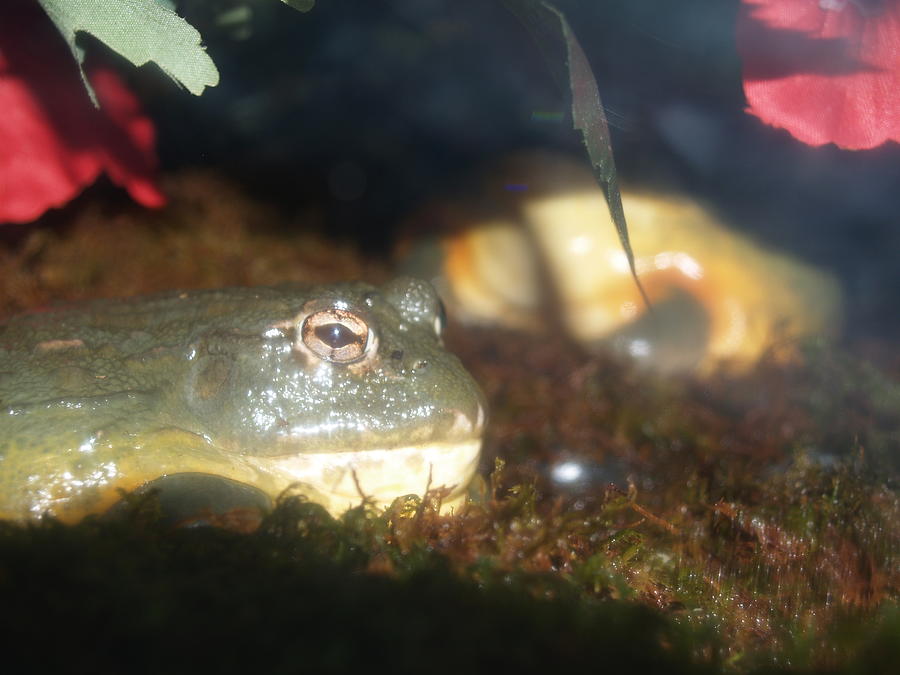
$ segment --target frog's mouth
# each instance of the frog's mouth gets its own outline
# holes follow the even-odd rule
[[[308,453],[259,459],[262,469],[274,477],[283,489],[295,484],[300,492],[310,488],[314,501],[320,502],[333,514],[337,515],[366,501],[378,507],[387,506],[398,497],[410,494],[423,495],[428,491],[443,488],[450,489],[443,502],[452,503],[460,498],[477,470],[481,446],[481,437],[465,441],[437,442],[397,448]]]

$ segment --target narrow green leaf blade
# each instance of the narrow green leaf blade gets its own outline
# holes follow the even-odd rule
[[[316,0],[281,0],[283,3],[288,5],[294,9],[301,12],[307,12],[311,10],[314,6]]]
[[[563,13],[549,2],[538,0],[501,0],[505,6],[521,20],[539,46],[555,79],[563,86],[561,80],[567,79],[572,101],[571,107],[574,128],[581,132],[595,178],[602,188],[633,278],[646,304],[650,308],[650,301],[638,277],[619,188],[608,126],[595,77],[582,48]],[[566,67],[564,75],[560,63],[564,58]],[[557,28],[549,28],[554,20],[558,24]]]

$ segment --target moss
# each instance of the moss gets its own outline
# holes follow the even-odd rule
[[[554,541],[593,529],[563,517],[536,518],[516,495],[458,517],[441,516],[429,508],[410,512],[404,499],[380,516],[360,508],[335,521],[320,506],[286,497],[251,535],[214,527],[174,528],[161,522],[151,500],[136,501],[117,519],[92,518],[70,527],[49,520],[30,525],[3,524],[0,530],[0,592],[4,598],[3,629],[8,645],[7,658],[37,658],[41,665],[76,672],[183,672],[201,667],[222,672],[295,672],[299,666],[318,672],[346,671],[388,662],[397,673],[427,668],[438,672],[605,667],[693,673],[735,668],[764,672],[788,664],[794,672],[818,672],[824,666],[837,672],[862,672],[900,656],[896,636],[898,611],[887,604],[876,614],[844,611],[825,631],[816,623],[768,628],[794,636],[774,651],[729,650],[723,639],[734,617],[729,598],[742,593],[740,575],[723,576],[712,599],[708,574],[701,584],[685,565],[647,564],[659,554],[644,547],[646,537],[627,529],[595,542],[594,552],[575,563],[542,570]],[[659,584],[659,570],[677,570],[662,610],[635,593],[639,566]],[[54,647],[38,655],[27,653],[38,634]],[[759,623],[759,613],[743,620]]]
[[[688,658],[681,631],[657,614],[637,604],[581,602],[576,593],[538,593],[544,582],[555,588],[560,583],[530,575],[513,578],[482,565],[469,579],[453,572],[444,557],[436,553],[411,555],[401,573],[378,573],[368,569],[391,528],[386,520],[356,513],[336,522],[317,506],[289,499],[264,521],[257,533],[245,535],[218,528],[170,529],[138,509],[113,522],[92,519],[70,528],[50,521],[28,526],[4,525],[0,534],[0,592],[4,598],[5,658],[78,672],[188,672],[200,667],[219,672],[344,672],[387,664],[393,672],[506,669],[616,667],[625,664],[669,672],[705,672]],[[41,636],[50,648],[34,654],[34,636]]]
[[[890,406],[893,377],[834,349],[813,344],[792,366],[765,363],[743,378],[660,380],[597,357],[580,356],[545,339],[534,345],[519,335],[490,336],[537,366],[526,373],[511,367],[502,374],[494,363],[483,367],[476,351],[463,351],[476,373],[502,382],[488,446],[491,453],[508,459],[505,481],[530,484],[530,504],[539,521],[531,530],[558,527],[533,554],[519,559],[520,566],[545,556],[553,572],[576,580],[586,598],[629,598],[657,609],[675,622],[717,639],[697,642],[696,655],[744,671],[790,663],[811,669],[851,667],[862,642],[841,638],[851,618],[860,625],[878,625],[878,615],[897,600],[900,515],[895,473],[884,458],[897,455],[898,410]],[[577,464],[587,477],[567,483],[553,478],[562,462]],[[853,439],[865,439],[880,452],[866,452]],[[558,514],[581,521],[572,529]]]

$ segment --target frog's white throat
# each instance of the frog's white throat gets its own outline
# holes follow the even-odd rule
[[[335,516],[362,503],[364,498],[377,507],[387,506],[398,497],[410,494],[422,495],[429,490],[446,487],[451,491],[444,500],[445,504],[457,503],[477,470],[481,446],[481,438],[465,441],[432,443],[387,449],[306,453],[262,459],[260,468],[273,476],[283,489],[295,484],[301,494],[308,487],[314,492],[314,501],[321,502]]]

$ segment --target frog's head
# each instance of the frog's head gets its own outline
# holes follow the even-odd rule
[[[384,504],[399,496],[445,486],[458,496],[476,471],[485,419],[485,402],[480,389],[455,356],[444,350],[441,333],[445,319],[440,299],[429,283],[404,277],[377,288],[359,282],[306,289],[281,317],[268,316],[238,336],[206,336],[195,361],[188,399],[198,416],[204,418],[213,444],[230,450],[285,485],[296,481],[312,488],[335,513],[360,502],[362,494]]]

